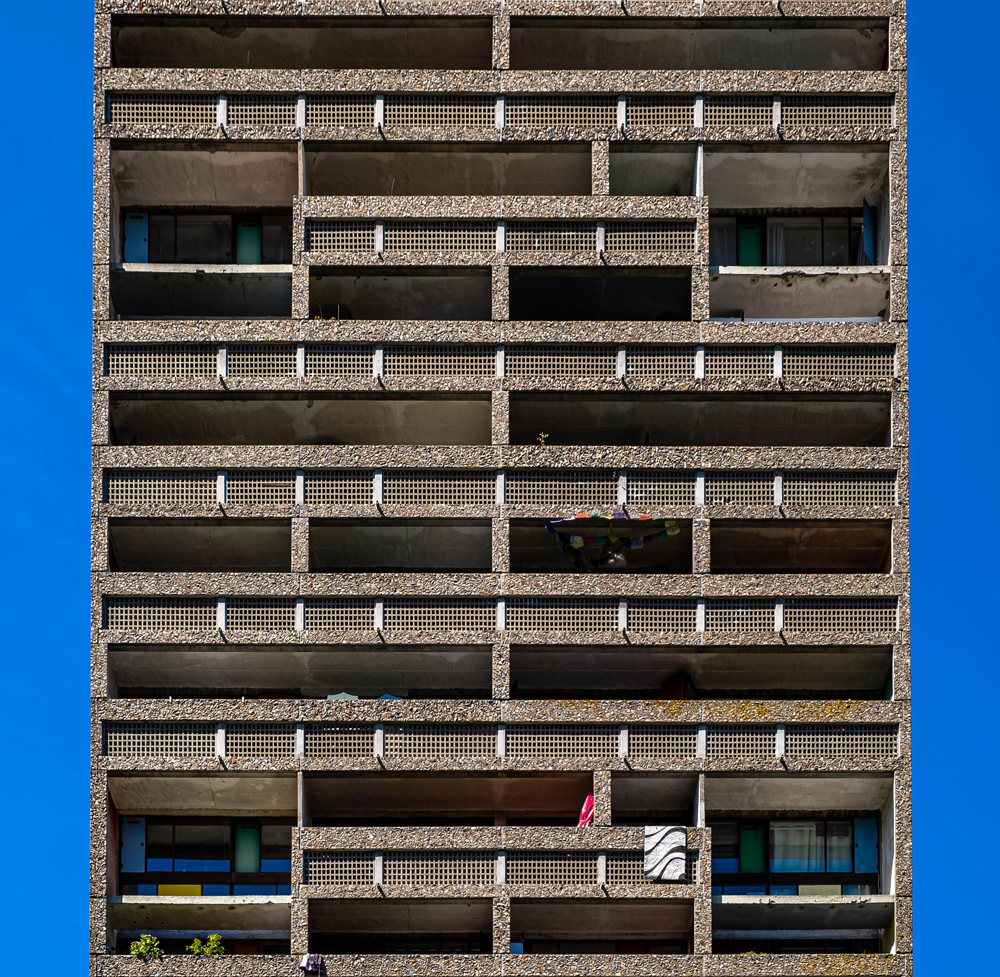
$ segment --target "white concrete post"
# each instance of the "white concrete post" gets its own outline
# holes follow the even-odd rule
[[[495,229],[495,252],[502,253],[507,250],[507,225],[506,221],[498,220]]]
[[[774,94],[773,99],[772,123],[775,130],[779,129],[782,123],[782,98],[781,94]]]
[[[496,631],[505,631],[507,626],[506,599],[502,597],[497,599],[496,610]]]
[[[694,127],[701,128],[705,127],[705,98],[704,94],[696,94],[694,100]]]
[[[218,757],[226,757],[226,724],[223,722],[219,722],[216,727],[215,744],[215,755]]]
[[[220,344],[217,350],[217,375],[221,377],[228,377],[228,346],[224,344]]]
[[[706,355],[704,346],[697,346],[695,352],[695,379],[705,379],[706,375]]]
[[[617,127],[620,131],[625,129],[627,122],[627,96],[623,94],[619,94],[617,99],[616,120]]]
[[[224,505],[227,501],[227,472],[224,470],[217,470],[216,493],[216,502]]]
[[[305,599],[300,597],[295,599],[294,614],[294,629],[298,632],[306,631],[305,612]]]
[[[385,757],[385,746],[384,723],[375,723],[373,731],[373,756],[378,757]]]
[[[216,111],[216,127],[225,127],[228,122],[228,101],[226,93],[220,93],[217,98]]]
[[[502,758],[506,756],[506,724],[499,724],[497,727],[496,750],[496,756]]]
[[[495,865],[495,883],[501,885],[506,884],[506,867],[507,855],[506,851],[497,851]]]
[[[699,198],[704,197],[704,162],[705,156],[704,147],[704,143],[698,142],[696,149],[695,171],[694,178],[694,196]]]
[[[297,143],[297,165],[298,187],[298,194],[304,196],[308,194],[308,187],[307,164],[304,142],[300,139]]]
[[[502,345],[498,345],[495,350],[495,376],[501,378],[505,376],[505,347]]]
[[[779,471],[775,471],[773,485],[773,499],[774,505],[779,506],[783,505],[784,501],[783,482],[783,472]]]
[[[305,755],[305,723],[297,723],[295,728],[294,755],[300,757]]]
[[[295,126],[303,129],[306,125],[306,97],[304,93],[299,93],[296,98],[295,111]]]
[[[501,505],[505,503],[505,472],[499,469],[496,473],[495,498],[496,505]]]
[[[784,619],[785,603],[784,598],[776,598],[774,608],[774,632],[780,632],[784,630]]]
[[[306,348],[304,343],[298,343],[296,346],[296,376],[301,378],[306,376]]]
[[[696,757],[703,758],[707,757],[707,725],[703,724],[699,724],[697,728],[696,741]]]
[[[705,800],[705,777],[704,773],[699,773],[698,778],[696,806],[696,827],[706,827]]]
[[[602,851],[597,853],[597,863],[596,867],[598,884],[603,884],[607,882],[607,856],[606,852]]]
[[[504,95],[497,95],[495,103],[494,122],[495,129],[503,129],[506,124],[506,108]]]
[[[385,603],[384,598],[376,598],[374,602],[373,615],[373,629],[377,631],[381,631],[385,629]]]
[[[616,358],[615,373],[616,379],[621,379],[626,376],[627,364],[627,347],[624,345],[619,345],[616,349]]]
[[[782,757],[786,755],[786,728],[784,724],[779,724],[776,726],[775,743],[775,757]]]
[[[605,246],[606,242],[606,227],[604,221],[598,221],[596,224],[596,232],[595,236],[596,240],[596,250],[598,253],[602,253],[606,250]]]
[[[377,468],[373,470],[372,493],[372,502],[378,504],[384,504],[384,473],[382,469]]]
[[[384,884],[384,853],[380,851],[373,853],[373,884],[378,885]]]
[[[374,128],[379,129],[384,127],[385,123],[385,96],[381,94],[375,95],[374,116]]]
[[[617,495],[616,499],[617,505],[622,506],[626,505],[628,501],[628,475],[626,471],[622,470],[618,472],[617,481]]]
[[[696,632],[703,633],[706,631],[706,603],[705,599],[698,599],[696,603]]]
[[[617,626],[616,630],[623,632],[627,630],[628,622],[628,602],[627,598],[621,597],[619,599],[617,613]]]
[[[695,476],[694,499],[695,506],[704,506],[706,503],[706,473],[703,471],[698,471]]]
[[[298,505],[305,505],[305,472],[302,470],[297,470],[295,476],[295,503]]]
[[[372,372],[373,377],[379,377],[384,376],[384,345],[378,344],[373,347]]]
[[[385,221],[377,220],[374,227],[374,249],[376,253],[383,253],[385,249]]]
[[[783,377],[783,347],[780,345],[776,345],[773,350],[773,378],[780,379]]]
[[[227,620],[227,605],[225,596],[217,598],[216,613],[216,629],[222,631],[226,630]]]
[[[629,728],[628,724],[620,724],[618,728],[618,756],[622,758],[629,756]]]

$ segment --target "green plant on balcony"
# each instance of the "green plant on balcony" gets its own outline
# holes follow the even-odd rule
[[[220,934],[210,934],[204,943],[197,936],[187,948],[193,955],[209,956],[216,955],[220,955],[225,953]]]
[[[130,948],[130,955],[136,956],[142,958],[155,958],[162,957],[164,953],[160,946],[158,938],[149,934],[141,934],[139,939],[131,943]]]

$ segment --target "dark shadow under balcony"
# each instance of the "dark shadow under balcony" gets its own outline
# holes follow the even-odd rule
[[[112,395],[110,412],[112,443],[126,445],[239,445],[448,444],[485,445],[491,442],[491,408],[488,394],[340,394],[323,392],[306,396],[293,393],[247,393],[239,394],[146,394]]]
[[[286,572],[290,570],[291,552],[291,523],[286,519],[150,519],[109,519],[109,567],[116,571],[185,572]]]
[[[892,549],[891,545],[892,523],[887,520],[711,520],[711,568],[713,573],[823,573],[827,572],[886,573],[891,571]]]
[[[883,446],[889,444],[890,397],[879,394],[750,394],[522,393],[515,391],[510,394],[510,443],[535,445],[543,432],[548,446],[574,445],[695,446]]]
[[[573,519],[554,523],[540,519],[511,520],[510,529],[511,568],[513,572],[566,573],[592,572],[611,573],[690,573],[692,566],[692,528],[690,520],[669,521],[671,535],[667,535],[663,520],[644,521],[621,519]],[[554,535],[545,529],[547,525],[552,528]]]
[[[279,645],[258,646],[176,645],[114,645],[108,651],[110,679],[117,698],[197,698],[322,699],[344,693],[362,698],[376,698],[388,694],[402,698],[485,699],[492,696],[491,645]]]
[[[512,321],[556,320],[609,321],[691,321],[691,271],[689,267],[653,267],[605,268],[559,268],[511,267],[510,272],[510,317]]]
[[[317,519],[310,522],[310,555],[311,569],[318,572],[381,571],[473,571],[488,572],[492,566],[492,529],[490,520],[456,519]]]
[[[310,271],[310,317],[332,320],[459,320],[488,321],[492,320],[492,281],[490,268],[401,267],[397,268],[339,267],[313,267]]]
[[[306,775],[304,783],[310,823],[315,826],[385,825],[442,826],[513,824],[577,826],[580,810],[588,794],[594,793],[591,773],[504,774],[488,773],[430,773],[398,774],[383,772],[379,773]],[[436,748],[432,742],[427,755],[445,759],[448,754],[444,744]],[[392,728],[387,731],[387,757],[392,756]]]
[[[891,660],[890,646],[855,647],[849,646],[702,647],[697,649],[683,647],[610,645],[602,646],[515,645],[511,647],[512,697],[522,699],[682,700],[687,699],[884,699]]]

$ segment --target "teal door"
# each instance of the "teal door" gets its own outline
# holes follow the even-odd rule
[[[739,839],[739,873],[763,873],[765,869],[765,826],[761,824],[741,824]]]
[[[758,222],[739,222],[737,228],[737,243],[738,265],[743,266],[763,266],[762,225]]]
[[[876,819],[870,818],[858,818],[854,820],[855,868],[855,873],[874,873],[878,871],[878,829]]]
[[[261,226],[258,220],[238,220],[237,225],[236,256],[238,264],[261,264]]]
[[[260,873],[260,845],[259,830],[257,824],[236,824],[235,829],[235,872],[240,873]]]
[[[148,215],[144,213],[126,213],[124,220],[124,262],[129,263],[148,263]]]
[[[145,819],[141,817],[127,817],[122,819],[122,850],[121,871],[127,873],[142,873],[146,871],[145,848]]]

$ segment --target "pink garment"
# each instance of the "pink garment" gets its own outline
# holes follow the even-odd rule
[[[581,810],[577,827],[584,827],[593,825],[594,815],[594,794],[588,794]]]

